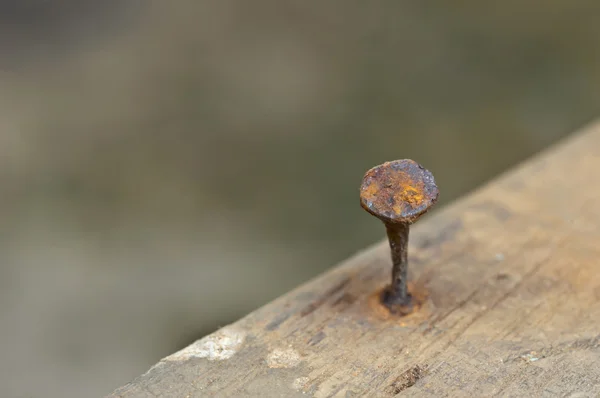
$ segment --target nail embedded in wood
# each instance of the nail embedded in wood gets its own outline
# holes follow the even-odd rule
[[[435,204],[439,196],[439,192],[432,174],[413,160],[406,159],[388,162],[370,169],[364,176],[360,190],[360,198],[361,206],[368,212],[381,220],[385,225],[391,251],[392,263],[392,283],[384,292],[382,298],[383,303],[393,312],[403,314],[411,313],[413,304],[407,288],[408,250],[409,226],[415,222]]]

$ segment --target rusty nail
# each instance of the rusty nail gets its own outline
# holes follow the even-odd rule
[[[360,196],[361,206],[368,212],[381,220],[385,225],[391,251],[392,263],[392,283],[384,292],[382,299],[383,303],[393,312],[404,314],[411,312],[412,308],[411,296],[407,289],[408,249],[409,226],[425,213],[436,203],[439,193],[432,174],[414,161],[406,159],[388,162],[370,169],[364,176],[360,190]]]

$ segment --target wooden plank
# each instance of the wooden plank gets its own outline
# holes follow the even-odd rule
[[[386,241],[363,252],[320,277],[162,361],[136,380],[112,393],[116,397],[166,396],[170,397],[229,396],[291,397],[308,395],[318,397],[383,396],[544,396],[600,397],[600,124],[590,127],[563,144],[544,153],[456,203],[437,212],[415,225],[411,231],[410,268],[415,290],[428,298],[418,313],[402,318],[391,316],[378,304],[377,293],[389,281],[390,261]]]

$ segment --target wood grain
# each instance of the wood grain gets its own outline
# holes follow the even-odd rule
[[[112,393],[114,397],[141,397],[152,396],[187,397],[205,396],[316,397],[388,396],[475,397],[491,396],[600,397],[600,125],[594,125],[450,206],[433,213],[412,228],[409,258],[413,293],[421,295],[425,302],[418,312],[405,318],[390,316],[377,300],[377,293],[388,283],[390,268],[389,250],[385,241],[361,253],[327,273],[159,363],[142,376]]]

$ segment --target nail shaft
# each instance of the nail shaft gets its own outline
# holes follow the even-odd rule
[[[398,224],[386,224],[387,234],[391,251],[392,265],[392,281],[386,301],[390,304],[395,304],[408,305],[410,301],[407,288],[408,270],[408,250],[409,228],[408,224],[402,223]]]

